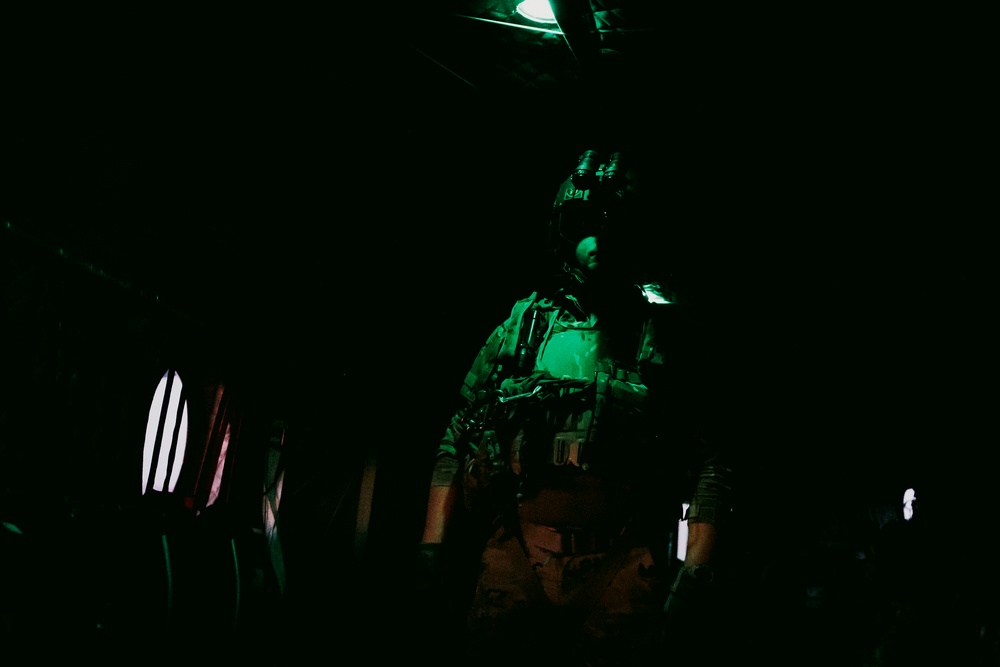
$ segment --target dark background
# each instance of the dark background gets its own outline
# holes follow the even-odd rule
[[[285,543],[291,599],[304,603],[335,598],[358,566],[377,591],[401,574],[400,560],[419,535],[430,456],[455,402],[464,371],[486,335],[545,270],[534,265],[556,187],[584,149],[628,149],[642,167],[643,190],[652,211],[640,256],[657,276],[681,290],[699,316],[719,371],[721,406],[745,462],[743,540],[752,569],[851,541],[895,512],[903,487],[913,485],[934,521],[917,553],[921,563],[986,563],[993,361],[989,176],[980,49],[971,18],[909,16],[908,29],[887,30],[885,17],[800,17],[791,26],[761,18],[738,26],[700,16],[696,31],[670,31],[661,48],[628,82],[560,80],[555,86],[510,90],[496,82],[475,88],[425,56],[428,36],[406,11],[363,26],[343,15],[90,10],[4,12],[0,205],[4,288],[3,430],[0,434],[6,513],[22,525],[58,535],[80,514],[99,513],[127,496],[149,395],[143,388],[171,360],[184,359],[241,387],[247,406],[245,495],[235,502],[251,524],[259,520],[254,461],[275,418],[287,424]],[[364,560],[352,561],[359,476],[366,462],[378,462],[373,512]]]

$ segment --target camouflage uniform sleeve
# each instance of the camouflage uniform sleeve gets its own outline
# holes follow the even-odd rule
[[[499,325],[491,334],[477,355],[461,387],[461,404],[453,414],[438,445],[433,473],[432,486],[446,486],[452,484],[459,467],[459,462],[468,452],[463,449],[472,446],[467,440],[463,440],[468,416],[475,408],[480,387],[486,384],[496,365],[497,352],[502,344],[505,328]]]
[[[724,525],[728,519],[732,508],[732,485],[733,468],[723,460],[721,456],[716,454],[702,464],[698,473],[690,505],[686,515],[687,520],[692,523],[702,522],[717,525]]]
[[[452,416],[438,445],[432,485],[450,485],[459,469],[459,462],[469,453],[474,451],[475,444],[463,438],[468,417],[486,395],[497,371],[505,358],[512,355],[516,342],[518,328],[523,314],[534,300],[535,295],[516,301],[508,318],[493,330],[480,349],[467,374],[460,389],[462,399],[459,407]]]

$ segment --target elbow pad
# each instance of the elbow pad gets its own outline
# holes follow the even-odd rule
[[[724,524],[728,519],[732,509],[730,476],[732,470],[718,464],[712,464],[705,467],[698,479],[693,495],[691,503],[686,515],[686,519],[691,522],[703,522],[717,525]]]

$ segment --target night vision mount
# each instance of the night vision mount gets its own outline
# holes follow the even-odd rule
[[[627,202],[636,191],[634,174],[622,152],[614,152],[605,160],[596,150],[586,150],[579,157],[576,166],[568,178],[563,181],[556,193],[551,224],[550,244],[553,250],[558,252],[562,244],[574,245],[581,238],[610,231],[625,214]]]

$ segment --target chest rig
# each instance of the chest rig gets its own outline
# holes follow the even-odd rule
[[[480,452],[494,459],[492,469],[499,463],[515,474],[552,466],[589,470],[602,462],[601,447],[612,447],[619,439],[633,439],[647,391],[637,369],[642,339],[641,328],[624,337],[610,331],[593,315],[586,315],[571,296],[559,301],[544,298],[531,300],[519,315],[517,325],[506,339],[500,358],[507,361],[497,378],[495,428],[485,432]]]

